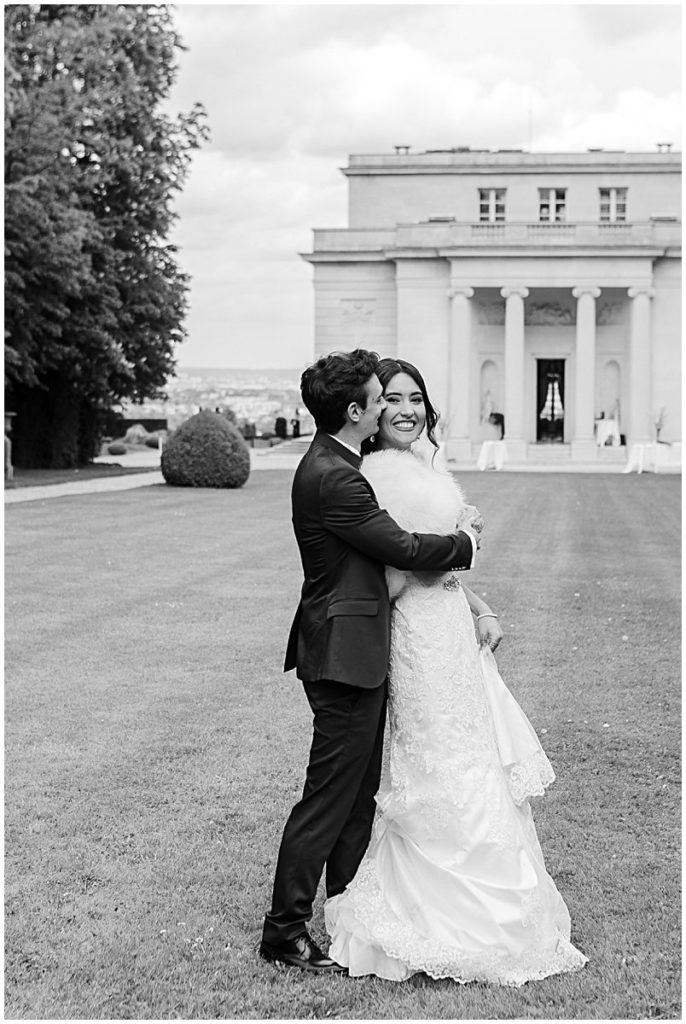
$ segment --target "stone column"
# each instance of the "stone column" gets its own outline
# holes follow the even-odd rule
[[[526,444],[524,435],[524,300],[530,292],[526,287],[503,287],[500,294],[506,300],[505,323],[505,438],[509,458],[520,462],[526,458]]]
[[[576,323],[575,422],[571,448],[573,461],[581,462],[595,460],[597,453],[594,437],[595,403],[596,331],[596,299],[602,294],[598,287],[582,286],[573,289],[572,293],[577,302]]]
[[[631,300],[630,325],[630,363],[628,443],[646,443],[654,440],[652,424],[653,415],[652,402],[652,358],[651,313],[650,301],[655,295],[654,289],[647,287],[630,287],[627,294]]]
[[[447,294],[450,280],[447,261],[397,258],[396,265],[397,356],[411,362],[419,368],[425,380],[432,401],[441,413],[438,435],[443,439],[448,407],[448,377],[450,334],[449,305]]]
[[[474,294],[474,289],[468,286],[453,284],[447,293],[451,301],[450,310],[450,341],[448,375],[447,444],[447,458],[470,463],[472,455],[469,422],[470,413],[471,353],[472,342],[471,331],[472,310],[470,301]]]

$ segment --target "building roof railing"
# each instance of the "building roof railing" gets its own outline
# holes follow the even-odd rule
[[[676,218],[659,217],[653,220],[638,222],[509,222],[496,223],[480,222],[461,222],[443,219],[410,224],[400,224],[393,228],[356,228],[314,229],[314,253],[349,253],[411,248],[432,249],[453,247],[490,250],[506,248],[525,249],[545,247],[566,249],[576,247],[609,249],[674,247],[681,245],[681,222]]]
[[[679,173],[681,166],[681,151],[662,150],[655,152],[631,152],[595,149],[584,152],[552,153],[540,153],[521,150],[471,150],[466,147],[413,153],[406,147],[399,147],[404,151],[391,154],[354,154],[349,156],[347,167],[340,168],[345,176],[381,174],[484,173],[518,172],[529,173],[533,170],[566,172],[599,172],[603,170],[633,172],[641,171]]]

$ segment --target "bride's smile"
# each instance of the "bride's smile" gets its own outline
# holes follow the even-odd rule
[[[384,395],[386,406],[379,422],[379,448],[408,448],[422,434],[426,421],[426,410],[423,396],[416,383],[408,374],[401,372],[392,377],[387,386]]]

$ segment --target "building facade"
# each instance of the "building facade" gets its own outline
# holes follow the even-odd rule
[[[532,446],[561,444],[573,461],[586,462],[599,458],[598,442],[647,443],[659,437],[681,451],[681,155],[662,145],[657,153],[590,152],[563,154],[453,150],[413,154],[399,146],[393,155],[351,156],[344,171],[349,187],[349,228],[315,230],[313,251],[302,255],[314,268],[316,354],[362,346],[410,360],[421,369],[441,414],[442,432],[450,459],[470,460],[483,440],[504,435],[510,459],[520,461],[533,456]]]

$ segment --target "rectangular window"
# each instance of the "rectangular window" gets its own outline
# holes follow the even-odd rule
[[[600,221],[607,223],[623,222],[626,221],[627,200],[627,188],[617,188],[599,188],[600,204]]]
[[[545,189],[539,189],[539,222],[563,222],[566,218],[566,189],[554,188],[549,188]]]
[[[479,218],[480,222],[488,222],[492,223],[505,221],[505,201],[506,189],[479,189]]]

